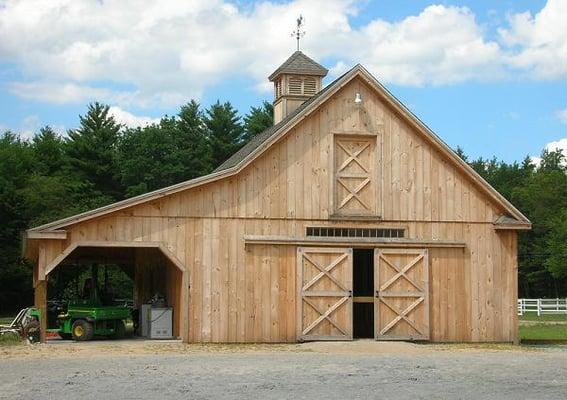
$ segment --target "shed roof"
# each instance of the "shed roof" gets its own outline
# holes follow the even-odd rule
[[[321,76],[326,76],[328,72],[326,68],[316,62],[298,50],[291,55],[286,61],[269,76],[269,80],[272,81],[277,78],[281,74],[297,74]]]

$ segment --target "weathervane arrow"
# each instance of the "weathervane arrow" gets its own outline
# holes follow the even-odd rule
[[[297,27],[295,28],[297,29],[292,32],[291,36],[296,38],[297,44],[297,51],[301,50],[300,49],[300,39],[305,35],[305,31],[302,30],[304,23],[304,17],[300,14],[299,19],[298,17],[296,21]]]

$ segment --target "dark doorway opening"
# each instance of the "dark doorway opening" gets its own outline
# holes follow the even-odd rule
[[[374,338],[374,299],[373,295],[374,289],[374,249],[353,249],[353,336],[356,338]]]

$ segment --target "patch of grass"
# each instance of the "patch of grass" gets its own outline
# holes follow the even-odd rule
[[[518,317],[522,321],[567,321],[567,314],[544,314],[538,317],[536,312],[529,312],[522,315]]]
[[[0,317],[0,325],[7,325],[11,323],[13,321],[14,317],[15,316],[2,316],[4,317]]]
[[[10,346],[19,345],[23,343],[23,342],[18,335],[12,333],[8,333],[6,334],[0,335],[0,347],[3,346]]]
[[[543,324],[536,324],[524,326],[520,326],[519,331],[521,341],[539,341],[546,342],[563,341],[567,342],[567,325],[563,324],[554,324],[547,323]]]

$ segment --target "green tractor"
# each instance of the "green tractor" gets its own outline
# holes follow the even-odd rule
[[[98,265],[91,265],[91,277],[85,280],[81,299],[69,303],[65,309],[61,310],[57,317],[58,333],[61,338],[82,341],[90,340],[95,336],[104,336],[116,338],[124,338],[126,331],[126,321],[132,320],[132,307],[124,302],[119,305],[114,304],[114,300],[110,295],[107,272],[105,267],[104,282],[101,289],[98,280]]]

